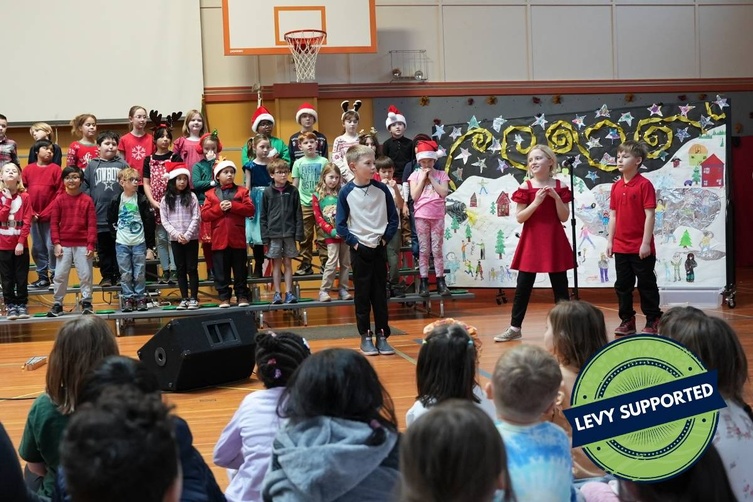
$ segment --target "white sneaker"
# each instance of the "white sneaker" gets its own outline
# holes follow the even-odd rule
[[[320,302],[327,302],[331,301],[331,298],[329,294],[325,291],[321,291],[319,292],[319,296],[318,298]]]
[[[339,292],[339,298],[342,300],[349,300],[353,298],[346,288],[341,288]]]
[[[188,310],[196,310],[200,308],[200,305],[197,299],[191,298],[188,302],[188,307],[187,305]]]
[[[176,309],[179,310],[186,310],[188,307],[188,300],[184,299],[180,301],[180,302]]]
[[[513,329],[513,327],[508,327],[504,332],[498,335],[494,336],[494,342],[504,342],[521,339],[522,337],[522,329]]]

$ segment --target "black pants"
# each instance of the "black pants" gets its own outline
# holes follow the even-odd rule
[[[120,271],[117,263],[115,249],[115,240],[109,232],[98,232],[97,237],[97,251],[100,271],[102,278],[111,278],[114,282],[120,279]]]
[[[26,305],[28,300],[28,275],[30,262],[29,251],[25,247],[23,252],[20,256],[16,256],[14,250],[4,250],[0,251],[0,278],[2,285],[4,300],[7,305]]]
[[[642,311],[648,321],[655,321],[663,314],[659,307],[660,299],[655,271],[656,255],[651,255],[641,260],[637,254],[614,253],[616,273],[615,289],[618,299],[620,319],[624,321],[635,315],[633,307],[633,292],[637,281],[637,285]]]
[[[247,283],[247,253],[245,247],[241,249],[237,248],[228,248],[221,250],[213,250],[212,254],[215,285],[221,301],[229,300],[232,295],[232,289],[230,286],[230,278],[232,273],[236,296],[236,298],[250,298],[249,289]]]
[[[258,277],[263,277],[263,263],[265,259],[264,249],[264,245],[253,245],[254,269],[254,275]]]
[[[198,294],[198,284],[199,280],[198,271],[198,240],[192,240],[185,244],[174,241],[170,242],[175,262],[178,285],[183,299],[189,298],[189,284],[190,286],[190,298],[196,299]]]
[[[518,271],[517,286],[515,292],[513,303],[511,325],[520,328],[524,319],[537,273]],[[554,273],[549,273],[549,277],[554,295],[554,302],[565,301],[569,300],[567,272],[558,272]]]
[[[353,272],[354,300],[357,328],[360,335],[364,335],[370,331],[370,314],[373,309],[374,321],[374,331],[378,334],[381,330],[387,338],[390,334],[390,329],[388,325],[388,313],[386,293],[387,273],[387,258],[385,246],[381,245],[373,249],[359,244],[358,250],[350,249],[351,265]]]

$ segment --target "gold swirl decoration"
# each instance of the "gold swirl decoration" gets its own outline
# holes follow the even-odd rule
[[[579,140],[578,132],[572,124],[565,120],[560,120],[552,123],[546,130],[545,135],[548,144],[557,155],[565,155],[571,153],[576,147],[581,154],[588,158],[589,154],[587,148],[583,147]]]
[[[583,139],[588,140],[593,133],[605,127],[614,128],[618,133],[620,138],[620,142],[624,142],[627,136],[621,126],[610,120],[605,119],[586,128],[583,132]],[[584,156],[588,165],[606,172],[614,171],[617,168],[616,165],[611,165],[605,164],[598,160],[592,158],[589,149],[578,143],[577,146],[579,150]]]
[[[514,132],[523,133],[529,137],[528,146],[523,147],[523,142],[515,142],[515,150],[525,158],[530,151],[537,143],[537,139],[531,126],[519,125],[510,125],[502,132],[501,150],[500,155],[514,167],[526,171],[527,167],[525,163],[521,163],[511,158],[505,156],[509,146],[508,136]]]
[[[723,109],[721,114],[715,114],[712,110],[711,106],[714,102],[705,102],[705,106],[708,116],[712,118],[717,121],[721,121],[725,119],[726,115],[723,111]]]
[[[658,158],[661,151],[671,148],[674,136],[674,132],[670,126],[665,123],[668,121],[660,117],[651,117],[639,121],[634,132],[634,139],[637,141],[642,141],[655,149],[649,152],[648,157],[653,159]],[[663,133],[665,139],[664,143],[660,145],[659,133]]]
[[[471,146],[476,150],[483,153],[491,143],[493,139],[492,133],[486,129],[478,127],[471,129],[461,136],[457,138],[450,148],[447,155],[444,168],[448,175],[450,174],[450,169],[456,151],[467,139],[471,138]]]

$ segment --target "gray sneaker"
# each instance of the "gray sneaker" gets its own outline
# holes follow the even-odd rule
[[[494,342],[504,342],[521,339],[522,337],[522,330],[520,329],[516,330],[509,326],[504,332],[498,335],[494,336]]]
[[[29,315],[28,310],[26,305],[18,305],[17,307],[18,319],[26,319],[30,318],[30,313]]]
[[[395,354],[395,350],[391,347],[387,341],[387,337],[381,332],[377,336],[377,342],[376,347],[380,355],[391,355]]]
[[[188,307],[187,305],[188,310],[196,310],[200,308],[200,304],[196,298],[190,298],[188,301]]]
[[[379,354],[379,352],[373,343],[373,334],[370,330],[367,334],[361,335],[361,340],[360,349],[363,354],[367,356],[374,356]]]
[[[176,308],[176,310],[184,310],[188,309],[188,300],[186,299],[182,299],[179,304]]]

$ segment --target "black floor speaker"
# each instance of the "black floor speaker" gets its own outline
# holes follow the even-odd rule
[[[190,316],[174,319],[163,327],[137,352],[139,359],[157,375],[161,389],[167,391],[183,391],[231,382],[248,378],[253,371],[255,363],[255,346],[256,322],[252,311],[236,309],[225,312],[203,316]]]

